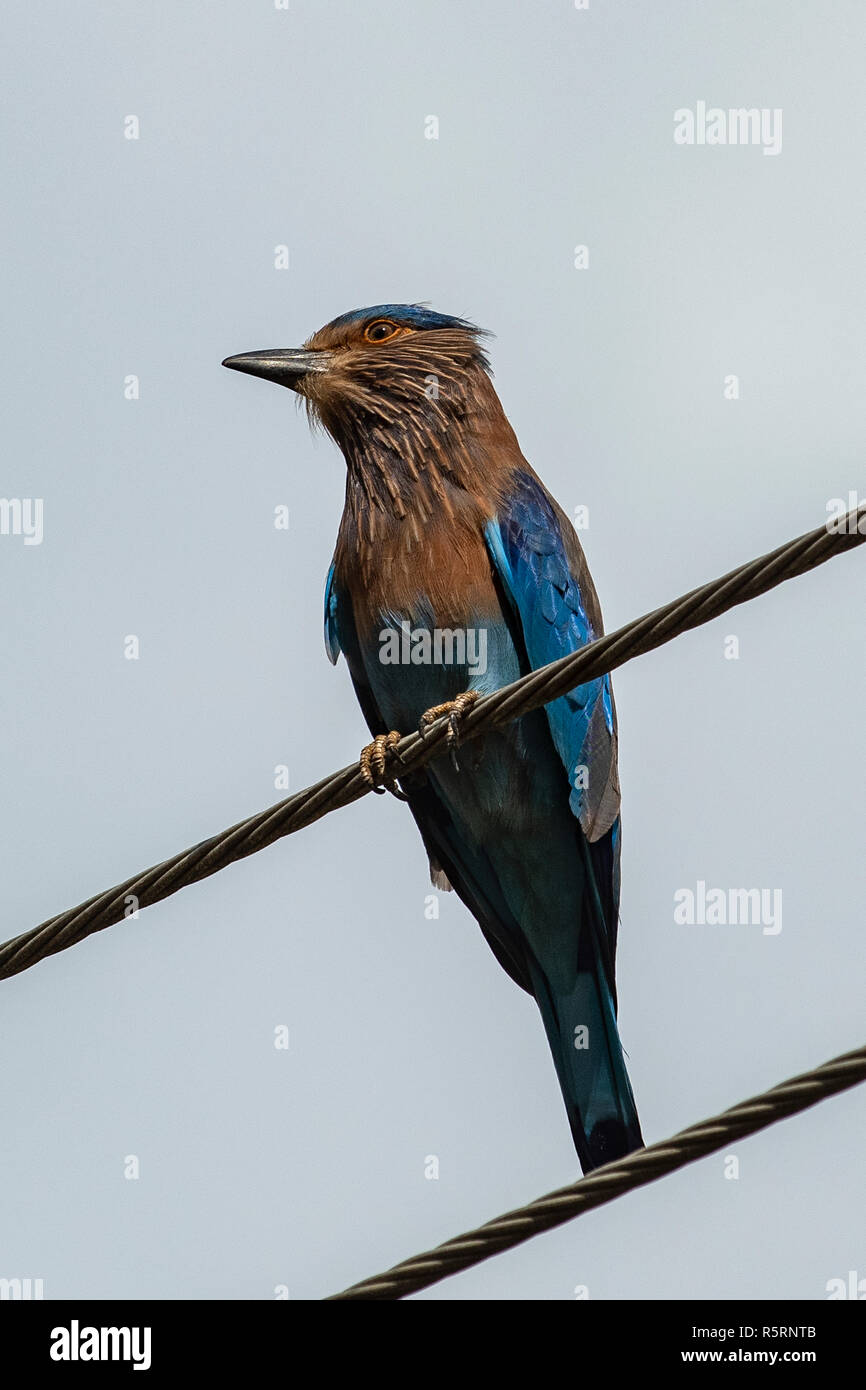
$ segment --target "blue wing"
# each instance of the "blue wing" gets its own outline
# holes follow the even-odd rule
[[[324,601],[324,631],[326,651],[332,664],[336,665],[342,646],[338,632],[338,597],[334,582],[334,562],[332,561],[327,574]]]
[[[573,527],[533,473],[519,472],[514,479],[510,498],[484,530],[488,550],[521,632],[530,667],[536,669],[582,647],[603,633],[600,607],[583,553]],[[605,915],[615,938],[619,893],[619,793],[615,710],[609,674],[578,687],[545,707],[552,739],[569,780],[571,809],[591,846],[600,846],[592,856],[597,875],[610,883],[613,898]],[[603,844],[610,844],[610,863],[601,851]]]

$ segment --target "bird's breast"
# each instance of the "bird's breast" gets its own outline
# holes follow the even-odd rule
[[[335,576],[342,591],[349,596],[367,678],[384,717],[399,727],[411,727],[424,710],[470,688],[485,694],[520,675],[518,656],[503,613],[483,535],[484,518],[476,517],[471,524],[430,524],[417,535],[410,526],[394,524],[379,532],[377,543],[338,547]]]
[[[471,616],[501,614],[491,563],[483,537],[484,517],[474,517],[470,520],[448,525],[430,520],[426,525],[411,524],[411,520],[389,518],[387,524],[381,524],[371,539],[341,536],[336,559],[336,577],[339,584],[351,596],[358,633],[364,641],[390,616],[401,616],[445,628],[467,622]]]

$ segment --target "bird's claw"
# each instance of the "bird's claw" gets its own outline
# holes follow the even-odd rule
[[[359,764],[361,777],[370,789],[377,794],[383,794],[387,791],[402,801],[408,799],[398,786],[395,777],[387,772],[387,765],[389,758],[394,757],[401,761],[397,748],[402,736],[399,732],[393,730],[389,733],[376,736],[372,742],[364,747],[360,755]]]
[[[479,698],[479,692],[470,690],[457,695],[454,699],[431,707],[421,717],[419,724],[419,733],[424,739],[430,726],[440,717],[448,715],[448,728],[446,739],[454,769],[460,771],[456,752],[460,739],[460,721]]]

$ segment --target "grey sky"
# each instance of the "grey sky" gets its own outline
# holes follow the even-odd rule
[[[274,766],[288,764],[292,791],[356,757],[366,733],[343,663],[333,671],[322,650],[321,595],[342,504],[343,462],[328,440],[311,438],[288,393],[219,368],[227,353],[298,343],[335,314],[364,304],[421,300],[489,327],[497,387],[526,454],[567,511],[589,506],[585,545],[610,628],[822,522],[828,500],[864,485],[864,8],[858,3],[574,4],[477,1],[251,4],[127,0],[52,10],[19,2],[7,15],[3,384],[8,424],[0,496],[45,499],[42,545],[0,535],[3,604],[2,875],[4,939],[276,800]],[[391,798],[370,798],[2,985],[0,1277],[43,1277],[46,1297],[274,1297],[319,1297],[573,1178],[577,1167],[541,1023],[453,894],[428,921],[426,859],[410,816]],[[858,551],[617,673],[624,816],[619,1018],[645,1134],[652,1141],[863,1041],[864,557]],[[724,1153],[421,1295],[428,1298],[569,1299],[584,1284],[593,1298],[824,1298],[827,1280],[866,1270],[862,1214],[863,1095],[855,1091],[738,1146],[739,1179],[724,1178]],[[675,924],[674,893],[706,885],[782,890],[783,930]],[[782,150],[675,144],[674,112],[697,106],[782,110]],[[273,527],[278,504],[289,505],[289,531]],[[274,1049],[276,1026],[289,1027],[289,1051]]]

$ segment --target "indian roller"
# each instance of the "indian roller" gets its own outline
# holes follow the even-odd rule
[[[229,357],[222,365],[287,386],[305,401],[311,422],[324,428],[341,449],[347,466],[345,505],[325,591],[325,641],[332,663],[343,652],[362,712],[374,738],[361,757],[367,781],[402,792],[425,844],[434,887],[454,890],[473,914],[501,967],[538,1002],[581,1167],[587,1172],[643,1145],[618,1030],[614,964],[619,911],[621,843],[616,714],[609,675],[587,683],[542,708],[457,748],[462,714],[478,697],[584,645],[604,632],[599,602],[575,529],[522,454],[493,385],[482,329],[419,305],[385,304],[343,314],[315,333],[302,348],[260,351]],[[451,746],[417,773],[401,777],[389,755],[399,735],[449,713]]]

